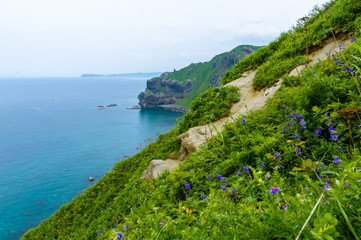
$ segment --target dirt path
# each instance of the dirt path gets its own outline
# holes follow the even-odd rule
[[[239,116],[246,115],[249,110],[254,109],[261,109],[265,104],[266,100],[274,96],[275,92],[281,87],[282,79],[280,79],[276,84],[269,88],[263,89],[259,91],[255,91],[252,85],[252,81],[257,71],[257,70],[246,73],[243,77],[231,82],[224,86],[236,86],[239,90],[241,100],[233,105],[229,115],[212,123],[218,131],[222,130],[225,123],[233,121],[239,117]],[[177,138],[181,143],[182,147],[188,150],[188,152],[194,152],[198,150],[200,145],[217,133],[211,124],[207,124],[201,126],[193,127],[186,132],[178,136]],[[327,59],[327,53],[331,53],[335,51],[339,51],[339,44],[332,39],[328,40],[323,48],[309,55],[309,59],[311,65],[320,61]],[[290,75],[297,76],[300,71],[305,67],[303,65],[291,70]],[[347,47],[351,45],[350,39],[344,42],[344,47]]]
[[[240,78],[225,85],[226,86],[235,86],[237,87],[241,97],[240,101],[232,105],[229,115],[212,123],[214,125],[208,124],[191,128],[186,132],[178,136],[177,139],[181,144],[180,156],[176,159],[158,160],[152,160],[147,169],[143,174],[142,178],[148,179],[155,178],[165,170],[171,170],[179,165],[179,162],[186,158],[187,153],[197,151],[202,144],[216,134],[214,127],[219,131],[221,131],[227,122],[231,122],[238,118],[239,116],[246,115],[249,110],[260,109],[265,105],[267,99],[272,98],[281,85],[283,79],[279,79],[279,81],[271,87],[257,91],[253,90],[252,81],[257,71],[257,70],[246,73]],[[335,51],[339,51],[339,44],[332,39],[329,39],[325,42],[325,46],[321,49],[310,54],[308,58],[311,65],[320,61],[327,59],[327,53],[331,53]],[[297,76],[300,71],[305,67],[303,65],[291,70],[290,75]],[[344,42],[344,48],[352,45],[349,39]]]

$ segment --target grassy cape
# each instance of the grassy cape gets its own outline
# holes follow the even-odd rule
[[[252,111],[226,126],[224,130],[205,143],[199,151],[188,155],[187,159],[176,169],[148,182],[139,178],[152,159],[165,159],[170,153],[179,151],[180,144],[175,137],[193,126],[218,119],[226,114],[231,105],[238,97],[233,90],[225,87],[209,90],[192,103],[191,111],[184,116],[173,130],[159,136],[156,142],[150,144],[139,153],[120,162],[99,181],[39,225],[25,234],[21,239],[297,239],[361,239],[361,129],[360,108],[361,40],[358,36],[361,25],[361,2],[357,0],[335,0],[311,12],[306,20],[302,22],[270,44],[244,59],[226,73],[222,80],[224,84],[240,77],[247,70],[258,69],[253,85],[255,89],[260,89],[271,85],[284,75],[282,86],[273,98],[269,100],[263,110]],[[308,53],[323,46],[324,40],[345,35],[352,37],[352,46],[330,54],[327,60],[304,68],[298,76],[287,76],[288,71],[301,64],[307,64]]]

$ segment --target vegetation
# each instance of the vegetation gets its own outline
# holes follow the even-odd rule
[[[233,86],[231,87],[218,87],[209,89],[199,97],[194,100],[191,104],[190,111],[185,114],[179,124],[180,126],[180,133],[186,132],[189,128],[197,126],[207,124],[205,123],[213,122],[227,115],[228,115],[232,103],[239,101],[239,96],[238,89]]]
[[[302,54],[306,54],[322,46],[325,40],[337,35],[348,34],[354,31],[355,27],[361,23],[360,10],[361,12],[361,2],[356,0],[334,0],[320,8],[316,7],[308,16],[300,20],[298,24],[286,33],[282,33],[279,38],[267,46],[263,47],[256,52],[250,55],[238,63],[231,69],[227,71],[222,79],[222,83],[225,84],[239,78],[245,71],[258,69],[253,82],[254,88],[258,90],[271,85],[278,81],[280,77],[292,70],[297,65],[303,64],[308,60],[301,57],[296,57]]]
[[[361,69],[361,45],[357,40],[350,48],[330,55],[327,60],[305,68],[299,77],[286,76],[281,87],[263,110],[252,111],[246,116],[241,116],[235,121],[226,125],[225,129],[203,145],[200,151],[190,154],[180,167],[171,172],[166,171],[158,178],[148,182],[139,178],[151,159],[165,159],[167,155],[179,149],[180,145],[176,140],[177,135],[195,124],[210,121],[208,112],[224,105],[207,103],[216,96],[225,101],[224,92],[235,93],[225,88],[218,88],[208,91],[193,103],[189,117],[185,116],[173,130],[158,137],[157,142],[151,143],[141,152],[130,158],[120,162],[98,182],[38,226],[25,234],[22,239],[361,239],[361,120],[360,115],[361,94],[359,90]],[[318,22],[331,11],[335,20],[342,21],[346,32],[354,32],[356,25],[355,18],[361,11],[353,12],[349,5],[359,8],[359,1],[337,0],[316,11],[308,23]],[[272,56],[282,55],[283,48],[274,48]],[[328,23],[319,27],[327,32],[329,28]],[[235,74],[241,72],[233,68]],[[356,28],[361,29],[360,21]],[[266,62],[267,66],[273,68],[271,64]],[[282,41],[282,35],[276,42]],[[273,61],[270,54],[268,61]],[[236,68],[245,63],[240,62]],[[197,108],[202,110],[196,114]]]
[[[175,103],[188,108],[191,106],[191,102],[209,88],[214,87],[221,85],[220,80],[226,70],[231,67],[241,59],[253,52],[259,49],[261,47],[249,45],[240,45],[232,50],[215,56],[210,61],[197,63],[193,63],[186,67],[179,70],[175,70],[172,72],[167,73],[166,80],[175,81],[179,82],[183,86],[190,80],[192,84],[193,88],[191,92],[187,96]],[[160,88],[158,92],[153,93],[159,95],[163,93],[167,96],[173,96],[164,89]],[[145,93],[149,94],[152,92],[147,92]]]

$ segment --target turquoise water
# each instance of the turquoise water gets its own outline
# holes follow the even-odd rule
[[[176,124],[176,120],[181,114],[159,109],[135,110],[125,109],[138,103],[137,96],[145,87],[147,79],[93,78],[45,78],[43,79],[0,79],[0,239],[19,239],[27,229],[34,227],[57,210],[61,205],[68,202],[94,183],[87,180],[88,176],[93,176],[97,181],[119,161],[125,157],[136,153],[149,142],[149,138],[155,139],[157,132],[163,133],[170,129]],[[116,104],[119,106],[99,110],[98,105],[108,105]]]

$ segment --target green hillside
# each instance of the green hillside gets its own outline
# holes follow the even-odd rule
[[[143,107],[153,107],[165,104],[177,104],[185,107],[189,107],[192,101],[207,89],[210,87],[220,86],[224,72],[245,57],[259,49],[261,47],[249,45],[240,45],[232,50],[218,55],[212,58],[210,61],[198,63],[193,63],[182,69],[164,73],[159,77],[148,80],[147,87],[144,93],[139,94],[140,105]]]
[[[250,111],[248,115],[240,117],[204,144],[199,151],[190,154],[176,170],[164,172],[158,179],[147,181],[139,178],[152,159],[164,159],[179,152],[180,144],[176,138],[193,126],[218,119],[227,113],[232,104],[238,97],[234,88],[220,87],[209,89],[193,102],[190,110],[173,130],[159,136],[156,142],[150,144],[139,153],[116,164],[114,168],[99,181],[69,203],[61,207],[54,215],[26,233],[21,239],[333,239],[360,239],[361,235],[361,105],[360,77],[361,71],[361,0],[334,0],[322,7],[315,9],[308,15],[309,19],[299,24],[270,44],[242,60],[229,70],[222,80],[224,84],[238,78],[245,72],[252,69],[258,69],[253,85],[257,90],[270,86],[284,75],[282,85],[273,98],[269,99],[263,109]],[[340,51],[331,53],[327,60],[311,65],[307,63],[308,54],[322,47],[328,41],[337,41],[340,45]],[[308,64],[297,77],[288,75],[289,71],[301,64]],[[343,39],[351,39],[352,45],[347,49],[339,42]],[[211,110],[214,117],[209,117]]]

